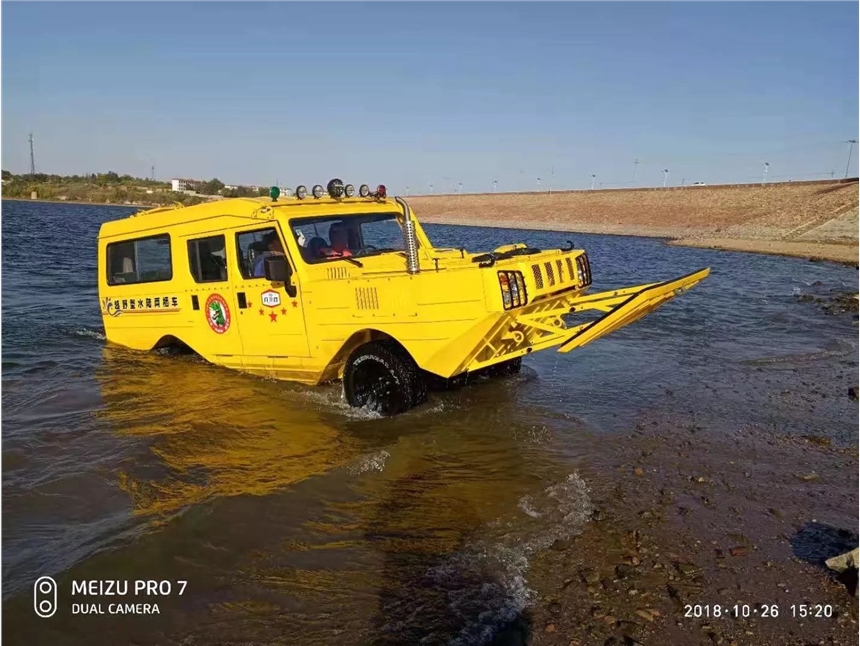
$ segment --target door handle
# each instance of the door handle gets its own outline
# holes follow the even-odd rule
[[[240,309],[244,309],[248,307],[247,306],[246,296],[244,292],[238,292],[237,294],[238,304]]]

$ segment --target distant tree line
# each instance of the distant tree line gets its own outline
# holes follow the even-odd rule
[[[173,191],[170,183],[110,172],[68,176],[41,173],[16,175],[7,170],[2,170],[2,196],[9,198],[30,198],[35,191],[38,199],[94,202],[103,203],[125,203],[163,205],[174,203],[189,205],[205,201],[201,196],[252,197],[268,195],[268,188],[241,186],[227,188],[218,178],[196,183],[189,187],[195,194]]]

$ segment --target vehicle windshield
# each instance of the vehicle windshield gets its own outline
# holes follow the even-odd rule
[[[361,258],[389,252],[404,251],[404,243],[402,230],[395,213],[383,213],[381,214],[351,215],[334,217],[328,216],[291,220],[291,226],[305,261],[311,263],[322,262],[347,257]]]

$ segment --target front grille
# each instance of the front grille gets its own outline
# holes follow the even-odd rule
[[[554,286],[556,281],[555,278],[552,263],[548,261],[544,263],[544,267],[546,271],[548,281],[550,286]]]
[[[544,285],[543,283],[543,279],[539,264],[533,264],[532,267],[534,277],[537,289],[542,289]]]
[[[558,277],[559,282],[564,282],[564,275],[562,261],[559,259],[557,259],[556,262]]]
[[[568,269],[569,276],[572,281],[576,282],[576,273],[570,256],[568,255],[566,258],[566,262]]]

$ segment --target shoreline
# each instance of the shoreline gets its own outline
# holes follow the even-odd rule
[[[806,258],[812,261],[828,261],[857,267],[860,250],[857,243],[830,243],[741,238],[699,237],[691,237],[691,234],[703,235],[698,231],[686,231],[682,233],[671,229],[649,229],[635,226],[627,227],[620,225],[610,227],[604,226],[580,226],[575,230],[542,222],[521,221],[501,224],[489,223],[473,218],[453,222],[445,218],[424,217],[420,219],[423,223],[519,230],[537,230],[571,234],[606,235],[663,239],[667,245],[782,256]]]
[[[709,229],[686,229],[681,231],[676,227],[653,227],[630,225],[590,225],[578,222],[576,230],[553,223],[524,220],[500,223],[486,221],[482,218],[459,218],[454,222],[450,216],[418,216],[422,223],[523,230],[555,231],[561,233],[607,235],[655,238],[663,239],[667,245],[804,258],[814,261],[829,261],[857,267],[860,250],[857,242],[844,243],[709,236]],[[156,208],[162,205],[137,203],[131,204],[19,198],[3,197],[3,201],[33,202],[55,204],[71,204],[131,208]]]
[[[60,204],[70,204],[92,206],[122,207],[129,208],[141,207],[148,208],[157,208],[160,204],[154,204],[137,203],[127,204],[100,202],[92,202],[77,200],[60,200],[38,199],[3,197],[0,202],[11,201],[37,203]]]

